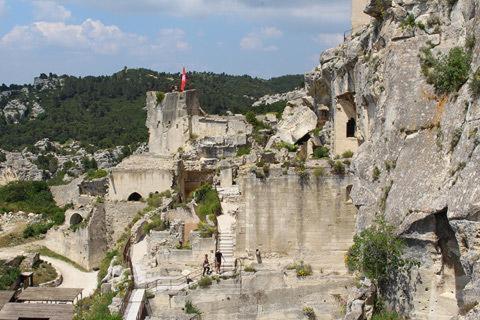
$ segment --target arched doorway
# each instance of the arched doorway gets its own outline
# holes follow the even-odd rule
[[[130,201],[139,201],[143,198],[142,197],[139,193],[135,192],[131,193],[127,200]]]
[[[70,218],[70,226],[73,226],[79,224],[83,221],[83,217],[79,214],[77,213],[73,213]]]

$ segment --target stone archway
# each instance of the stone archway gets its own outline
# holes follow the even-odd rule
[[[134,193],[130,194],[127,200],[130,201],[138,201],[142,200],[143,197],[141,196],[142,195],[136,192],[132,192]]]
[[[70,218],[70,222],[69,220],[70,226],[78,225],[83,221],[83,217],[78,213],[73,213]]]

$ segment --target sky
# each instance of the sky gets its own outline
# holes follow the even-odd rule
[[[0,0],[0,83],[11,84],[32,83],[34,77],[42,73],[68,74],[78,76],[112,74],[126,66],[130,68],[144,67],[161,72],[179,72],[184,65],[187,70],[221,72],[232,74],[247,74],[264,78],[306,72],[317,66],[320,52],[341,43],[344,31],[350,28],[350,0],[24,0]]]

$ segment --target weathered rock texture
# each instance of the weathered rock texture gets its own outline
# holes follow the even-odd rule
[[[480,39],[480,19],[479,2],[474,0],[442,1],[372,1],[368,2],[367,11],[376,21],[338,47],[324,52],[320,59],[321,65],[307,77],[309,92],[316,97],[316,104],[326,95],[331,98],[331,107],[337,110],[345,100],[354,109],[357,128],[356,134],[362,144],[354,161],[355,181],[352,193],[354,204],[359,207],[357,226],[358,232],[370,225],[377,215],[384,214],[388,222],[398,227],[398,233],[407,239],[409,255],[416,257],[423,265],[414,271],[409,281],[400,279],[388,288],[390,305],[415,319],[447,319],[472,308],[480,299],[479,249],[480,219],[480,196],[478,163],[480,159],[479,132],[480,101],[470,94],[467,82],[457,93],[446,96],[436,95],[433,87],[427,83],[421,71],[419,52],[429,41],[434,47],[433,52],[446,52],[456,46],[464,47],[467,37],[474,35]],[[480,47],[478,40],[473,50],[472,71],[477,70],[480,63],[478,52]],[[415,26],[400,27],[409,13],[416,18]],[[379,178],[372,175],[376,166],[380,171]],[[476,310],[472,310],[466,318],[474,319]],[[420,21],[426,27],[418,27]]]
[[[328,270],[344,270],[344,255],[351,244],[355,228],[355,217],[356,210],[349,197],[347,187],[351,181],[351,176],[334,176],[316,177],[311,174],[309,178],[301,177],[296,174],[280,175],[261,180],[252,175],[242,178],[240,183],[242,196],[242,200],[236,223],[236,256],[242,256],[247,252],[251,254],[257,249],[266,254],[275,254],[292,257],[299,261],[304,260],[319,268],[324,268]]]

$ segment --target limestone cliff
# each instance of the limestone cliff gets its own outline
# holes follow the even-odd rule
[[[480,39],[480,2],[475,0],[448,1],[444,0],[370,0],[365,12],[376,19],[368,26],[351,36],[337,48],[328,50],[321,55],[320,64],[314,71],[306,76],[308,90],[318,103],[328,102],[332,111],[338,110],[345,99],[354,107],[357,124],[356,136],[361,144],[353,163],[355,181],[351,196],[359,211],[357,222],[357,232],[369,226],[377,215],[385,215],[388,222],[396,226],[399,235],[407,240],[409,254],[421,262],[421,267],[413,272],[410,278],[390,285],[388,298],[391,306],[415,319],[446,319],[464,313],[468,319],[478,319],[479,313],[477,305],[480,299],[480,264],[479,257],[480,241],[480,191],[479,182],[480,138],[480,100],[470,93],[469,84],[480,63],[480,42],[466,39]],[[420,57],[421,49],[428,46],[435,53],[448,53],[452,48],[469,46],[472,53],[469,78],[455,93],[441,94],[424,78]]]

